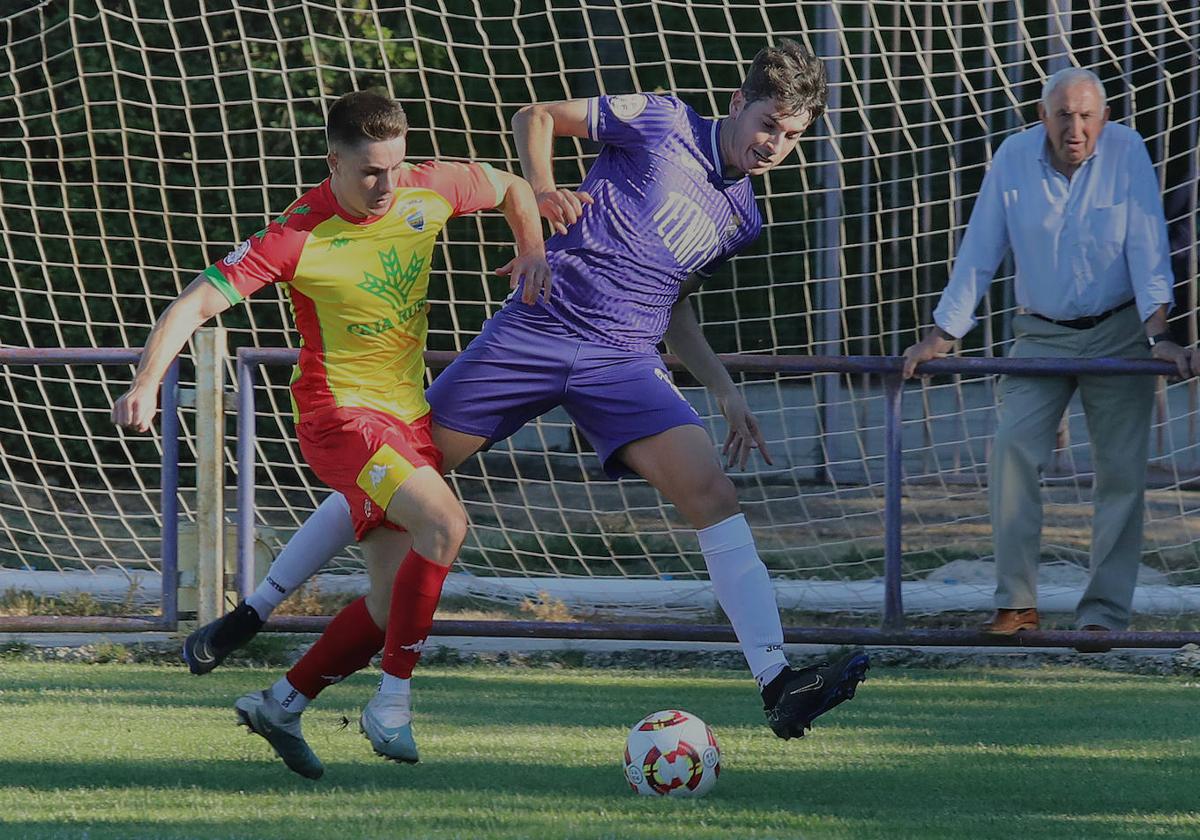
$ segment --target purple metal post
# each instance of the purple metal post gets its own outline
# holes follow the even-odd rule
[[[160,463],[161,493],[160,503],[163,519],[160,568],[162,574],[161,617],[153,619],[104,617],[71,617],[49,616],[0,617],[0,632],[70,631],[76,629],[95,631],[175,630],[177,617],[178,489],[178,458],[179,426],[177,410],[178,361],[169,367],[164,380],[162,406],[162,454]],[[24,348],[0,347],[0,365],[138,364],[142,351],[126,348],[81,348],[42,347]]]
[[[902,573],[901,518],[901,485],[903,473],[902,458],[902,404],[903,382],[899,374],[889,373],[883,377],[885,389],[884,416],[885,466],[884,472],[885,498],[884,571],[885,575],[885,591],[882,627],[888,630],[900,630],[904,625],[901,580]]]
[[[248,362],[242,348],[237,352],[238,408],[236,427],[238,475],[237,482],[237,590],[243,599],[253,592],[256,585],[254,573],[254,498],[256,463],[255,454],[256,435],[254,391],[255,379],[254,363]]]
[[[176,358],[168,369],[162,385],[161,429],[162,445],[160,505],[162,521],[161,560],[161,603],[162,621],[168,630],[175,631],[178,620],[178,514],[179,446],[180,424],[178,414],[179,363]]]
[[[784,642],[794,644],[885,645],[908,646],[933,645],[960,645],[998,647],[1066,647],[1103,640],[1117,648],[1176,648],[1200,642],[1200,631],[1113,631],[1102,636],[1082,631],[1030,631],[1011,636],[1000,636],[976,630],[904,629],[855,627],[784,627]],[[695,641],[737,642],[733,630],[727,625],[609,624],[581,622],[503,621],[487,620],[436,620],[430,637],[475,636],[510,638]],[[329,624],[330,616],[279,616],[269,619],[265,629],[269,631],[319,633]]]
[[[1016,638],[999,638],[973,630],[904,630],[901,573],[902,392],[901,357],[721,355],[721,361],[729,367],[744,372],[787,373],[883,373],[885,384],[885,601],[882,628],[785,628],[785,639],[792,643],[1001,645],[1070,646],[1085,640],[1093,643],[1098,637],[1073,631],[1048,631],[1018,634]],[[917,368],[920,375],[955,374],[1012,374],[1029,376],[1098,375],[1173,375],[1174,365],[1154,360],[1038,358],[1022,359],[953,357],[925,362]],[[732,631],[725,627],[679,627],[667,625],[559,625],[542,622],[462,622],[435,622],[435,634],[579,638],[733,640]],[[239,571],[245,581],[252,566],[253,486],[254,469],[252,373],[243,373],[252,364],[293,364],[299,351],[285,348],[238,350],[239,379],[238,458],[239,480]],[[1117,647],[1173,647],[1200,641],[1200,632],[1180,633],[1125,632],[1107,634],[1101,638]],[[320,631],[329,620],[321,617],[272,618],[267,630]],[[445,367],[457,355],[451,352],[427,351],[424,358],[431,368]],[[672,370],[683,368],[676,357],[663,357]]]
[[[126,348],[65,348],[53,347],[17,348],[7,347],[0,349],[0,364],[10,365],[91,364],[138,364],[142,351]]]

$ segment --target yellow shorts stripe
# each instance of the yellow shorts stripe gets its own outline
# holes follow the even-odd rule
[[[386,510],[395,492],[416,469],[414,465],[389,445],[385,444],[376,451],[357,476],[356,484],[370,499],[382,509]]]

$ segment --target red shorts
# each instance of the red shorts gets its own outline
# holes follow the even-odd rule
[[[346,497],[350,507],[356,539],[361,540],[368,531],[380,525],[403,530],[386,519],[386,509],[396,491],[418,467],[429,466],[441,472],[442,454],[433,443],[431,433],[431,414],[426,414],[409,425],[389,414],[368,408],[348,407],[322,411],[300,422],[297,427],[299,445],[304,458],[320,480]]]

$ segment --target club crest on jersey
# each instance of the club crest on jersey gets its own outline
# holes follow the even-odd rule
[[[423,232],[425,225],[425,219],[423,209],[423,202],[417,198],[403,203],[398,206],[396,211],[413,230],[417,232]]]
[[[233,266],[241,262],[248,253],[251,246],[250,240],[246,239],[221,260],[225,266]]]
[[[610,97],[608,101],[609,106],[615,116],[621,120],[627,122],[637,117],[645,110],[649,101],[647,96],[643,94],[628,94]]]

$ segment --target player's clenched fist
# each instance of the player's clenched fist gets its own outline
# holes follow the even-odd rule
[[[555,232],[566,235],[568,227],[576,222],[582,217],[585,204],[589,205],[593,203],[592,197],[586,192],[567,189],[539,192],[536,197],[539,211],[542,217],[547,219]]]
[[[112,411],[112,420],[117,426],[131,431],[144,432],[149,430],[157,410],[157,388],[151,389],[134,386],[115,401]]]

